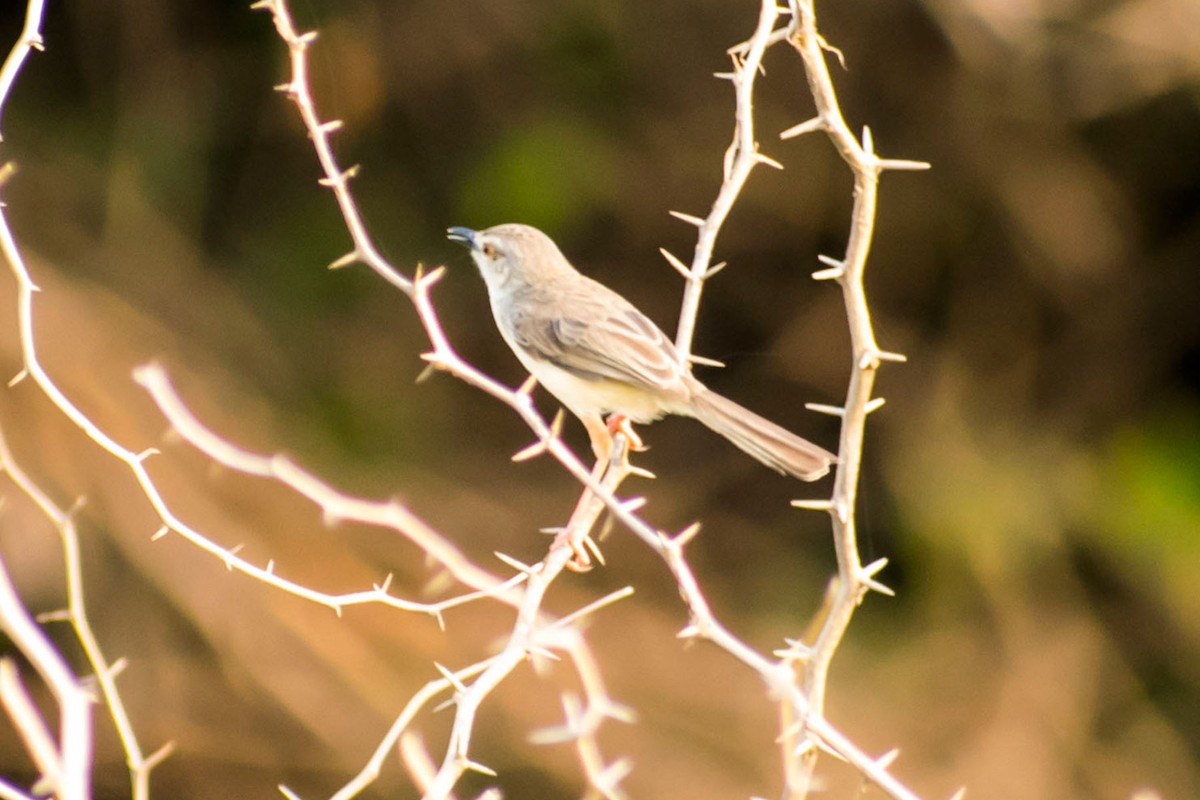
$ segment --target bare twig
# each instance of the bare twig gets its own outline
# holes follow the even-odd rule
[[[73,510],[63,510],[32,481],[12,456],[4,437],[0,434],[0,465],[19,489],[33,501],[58,531],[63,549],[68,601],[67,616],[88,659],[125,752],[131,780],[133,800],[147,800],[149,796],[149,779],[152,768],[170,753],[170,742],[148,756],[144,755],[115,681],[121,669],[108,661],[91,627],[86,605],[78,538]]]
[[[25,609],[2,561],[0,561],[0,627],[32,664],[53,695],[59,711],[59,733],[56,742],[50,741],[45,723],[19,683],[10,661],[8,675],[0,687],[4,694],[3,702],[26,741],[29,750],[42,773],[47,789],[64,800],[85,800],[90,797],[93,736],[91,698],[72,672],[62,656]]]
[[[41,27],[44,11],[44,0],[28,0],[25,21],[20,35],[0,69],[0,116],[5,107],[9,94],[22,67],[31,50],[40,50],[44,49]]]
[[[706,281],[725,265],[711,266],[716,240],[722,226],[754,167],[761,163],[778,164],[761,153],[754,133],[753,98],[755,80],[761,70],[763,56],[766,48],[781,37],[774,27],[780,13],[774,0],[761,0],[758,22],[753,34],[748,41],[729,50],[733,71],[717,75],[732,81],[735,92],[735,123],[733,139],[725,154],[722,183],[709,214],[704,219],[673,211],[674,216],[699,228],[691,266],[685,268],[680,261],[664,249],[663,254],[686,278],[675,344],[681,359],[685,361],[707,361],[692,356],[692,346],[702,292]]]
[[[903,355],[882,351],[876,343],[863,283],[863,275],[872,237],[876,210],[878,178],[883,170],[925,168],[927,163],[882,160],[875,155],[869,129],[864,129],[861,143],[852,133],[842,115],[824,56],[829,47],[818,33],[813,0],[790,0],[793,18],[787,39],[801,56],[818,116],[783,133],[784,138],[824,129],[854,175],[854,203],[849,237],[843,259],[821,258],[827,268],[814,274],[815,278],[836,280],[842,287],[851,335],[854,363],[843,408],[815,408],[838,415],[842,419],[838,468],[830,501],[802,501],[796,505],[829,511],[832,521],[839,572],[828,611],[814,643],[799,656],[803,673],[802,688],[814,715],[822,715],[829,667],[857,606],[869,588],[891,593],[873,577],[886,563],[885,559],[864,567],[858,553],[855,511],[867,414],[883,403],[871,397],[877,369],[883,361],[904,361]],[[798,797],[807,796],[819,748],[806,749],[801,770],[789,773],[790,790]],[[894,796],[909,796],[884,786]]]

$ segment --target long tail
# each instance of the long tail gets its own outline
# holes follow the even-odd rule
[[[724,397],[705,388],[694,393],[692,411],[698,420],[765,465],[779,472],[807,481],[813,481],[827,474],[836,457],[822,448],[796,435]]]

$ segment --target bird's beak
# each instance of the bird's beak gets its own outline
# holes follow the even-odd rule
[[[450,227],[447,232],[449,239],[464,245],[471,250],[475,250],[479,249],[477,240],[478,232],[469,228],[463,227]]]

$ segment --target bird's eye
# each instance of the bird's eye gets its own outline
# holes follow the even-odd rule
[[[493,243],[485,243],[481,248],[483,253],[487,258],[492,259],[496,257],[498,253],[497,249]]]

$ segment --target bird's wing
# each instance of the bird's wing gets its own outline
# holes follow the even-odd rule
[[[678,391],[685,375],[671,340],[654,323],[623,298],[600,284],[585,278],[582,282],[556,288],[546,302],[522,304],[524,311],[514,322],[513,335],[517,343],[532,355],[586,380],[615,380],[635,387],[671,392]]]

